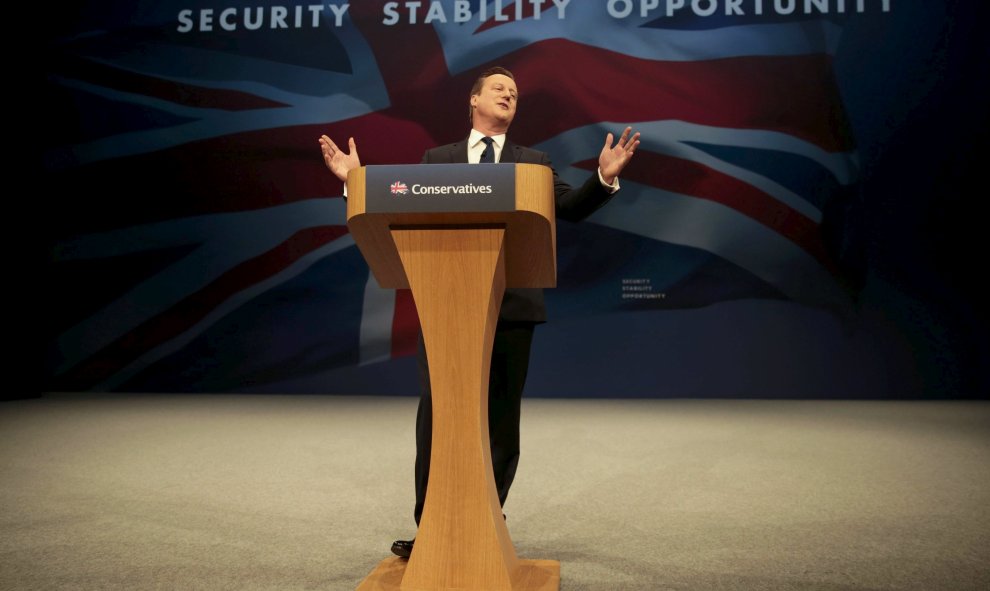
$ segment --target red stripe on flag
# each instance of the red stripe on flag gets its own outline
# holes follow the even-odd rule
[[[566,131],[600,121],[634,122],[639,121],[677,120],[717,127],[775,131],[801,138],[830,151],[847,151],[853,147],[852,135],[832,69],[831,60],[827,55],[771,56],[752,56],[701,61],[658,61],[638,58],[562,40],[538,42],[501,60],[514,73],[520,94],[517,116],[511,132],[515,142],[532,145]],[[580,67],[581,76],[561,75],[561,63]]]
[[[189,295],[169,309],[147,321],[57,378],[55,388],[67,391],[78,391],[90,389],[154,348],[182,334],[204,318],[232,296],[280,272],[305,255],[345,234],[347,230],[342,226],[324,226],[301,230],[280,245],[227,271],[202,289]]]
[[[355,136],[363,163],[374,164],[419,162],[426,147],[434,145],[421,126],[378,112],[334,124],[298,126],[231,134],[188,143],[154,152],[65,169],[48,175],[46,191],[53,195],[76,195],[79,187],[92,187],[95,194],[91,200],[63,199],[59,201],[60,213],[51,232],[56,236],[71,236],[190,216],[257,209],[314,198],[342,194],[342,183],[325,167],[317,138],[325,133],[345,147],[348,137]],[[401,137],[401,142],[381,141],[386,137]],[[92,216],[93,207],[99,207],[102,215]]]
[[[823,245],[819,225],[803,214],[747,183],[697,162],[646,151],[639,151],[622,172],[622,177],[628,180],[696,198],[709,200],[729,207],[755,220],[791,240],[814,257],[829,270],[834,271],[834,266]],[[590,171],[597,170],[597,160],[585,160],[574,165]]]
[[[233,90],[206,87],[193,84],[177,82],[156,77],[137,73],[79,58],[73,58],[60,65],[71,73],[70,77],[83,79],[88,84],[93,84],[125,92],[147,96],[190,107],[215,109],[234,111],[288,107],[286,104],[245,92]]]

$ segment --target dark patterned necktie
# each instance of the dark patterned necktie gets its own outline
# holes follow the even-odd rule
[[[482,163],[494,163],[494,149],[493,144],[494,140],[489,137],[484,137],[480,140],[486,144],[485,148],[481,155],[479,162]]]

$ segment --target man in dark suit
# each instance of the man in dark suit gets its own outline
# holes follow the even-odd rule
[[[519,431],[521,399],[528,369],[531,346],[535,325],[547,321],[542,289],[510,289],[505,290],[493,344],[489,389],[489,432],[494,475],[500,502],[504,505],[517,468],[519,457]],[[553,167],[546,153],[514,144],[506,139],[506,134],[516,112],[518,93],[513,75],[507,69],[496,67],[483,72],[476,81],[470,93],[469,113],[472,129],[467,140],[427,150],[422,160],[424,164],[453,163],[532,163]],[[614,146],[612,133],[607,134],[599,159],[599,168],[581,187],[573,188],[554,174],[556,217],[570,221],[581,220],[606,203],[618,189],[618,175],[631,158],[639,142],[639,132],[630,137],[632,129],[627,127]],[[421,334],[418,355],[421,395],[416,424],[417,452],[415,471],[416,497],[414,517],[418,526],[423,509],[428,482],[432,437],[432,397],[425,349]],[[354,140],[350,137],[348,153],[342,151],[325,135],[319,139],[326,166],[341,180],[346,181],[347,172],[361,165]],[[393,543],[392,551],[399,556],[409,557],[414,540],[400,540]]]

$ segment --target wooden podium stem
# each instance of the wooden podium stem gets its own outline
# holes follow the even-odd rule
[[[490,229],[413,229],[392,231],[417,307],[429,361],[433,408],[432,450],[430,476],[425,505],[415,545],[402,582],[402,589],[446,589],[511,590],[510,578],[518,562],[503,519],[492,472],[488,428],[488,378],[493,338],[504,288],[504,228]]]
[[[461,590],[484,591],[559,590],[559,562],[517,558],[502,513],[493,476],[488,427],[488,384],[493,338],[505,285],[505,228],[498,227],[394,228],[391,233],[407,275],[419,316],[429,361],[433,406],[432,451],[428,490],[414,549],[408,562],[386,559],[358,590],[444,591]]]

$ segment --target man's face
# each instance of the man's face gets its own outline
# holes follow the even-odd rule
[[[516,85],[512,79],[502,74],[494,74],[484,79],[480,94],[470,96],[471,104],[474,108],[474,119],[490,126],[508,127],[515,115],[518,95]]]

